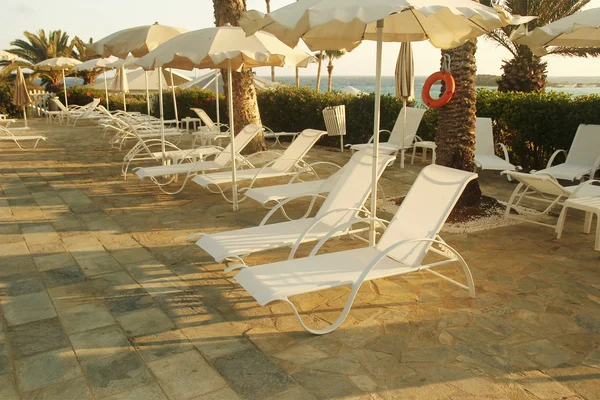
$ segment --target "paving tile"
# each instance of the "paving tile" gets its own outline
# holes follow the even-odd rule
[[[27,255],[4,257],[0,256],[0,277],[3,277],[18,274],[22,274],[28,272],[36,272],[36,267],[33,259],[28,253]]]
[[[12,296],[8,302],[3,301],[4,315],[7,321],[8,325],[12,325],[23,324],[34,321],[55,317],[56,313],[48,295],[45,291],[23,295],[13,297]]]
[[[323,372],[313,371],[302,371],[297,373],[293,374],[294,379],[298,381],[308,392],[318,399],[343,398],[354,398],[364,393],[363,392],[350,383],[348,379],[341,375]]]
[[[256,347],[239,352],[230,354],[219,358],[214,361],[215,368],[223,375],[242,398],[247,399],[264,399],[281,393],[291,389],[296,385],[295,381],[282,370],[261,352]]]
[[[0,342],[0,374],[8,373],[8,372],[12,371],[12,364],[11,359],[9,354],[9,350],[7,344],[3,342]]]
[[[92,400],[92,396],[84,378],[80,377],[71,380],[43,387],[43,388],[23,393],[21,398],[24,400],[36,400],[43,399],[54,400],[52,399],[61,400]]]
[[[60,268],[73,267],[78,265],[68,252],[59,253],[34,257],[34,261],[39,271],[46,271],[55,269]]]
[[[197,349],[208,359],[219,357],[253,347],[252,343],[242,335],[243,330],[236,324],[224,321],[225,322],[214,322],[198,325],[193,325],[182,329],[183,332]]]
[[[66,308],[59,311],[59,315],[67,333],[71,334],[115,324],[115,320],[102,303],[90,303]]]
[[[167,398],[161,389],[156,383],[155,383],[148,386],[141,387],[117,394],[106,398],[106,400],[167,400]]]
[[[235,392],[235,391],[230,388],[225,388],[194,398],[194,400],[242,400]]]
[[[182,400],[189,399],[226,387],[228,383],[204,360],[196,350],[192,350],[148,363],[148,365],[169,397]]]
[[[47,287],[63,286],[78,283],[87,280],[85,275],[77,265],[69,267],[54,269],[42,272],[41,275]]]
[[[86,276],[91,277],[104,274],[115,272],[122,271],[122,267],[111,255],[107,253],[98,257],[88,258],[79,260],[79,264],[82,270]]]
[[[15,357],[19,358],[56,349],[69,347],[70,343],[67,336],[63,330],[58,318],[50,318],[39,321],[36,321],[25,324],[13,326],[9,326],[7,330],[7,337],[10,343],[11,349]]]
[[[82,363],[83,370],[88,382],[91,387],[94,394],[97,398],[103,398],[138,387],[151,384],[154,380],[139,357],[135,352],[128,352],[110,357],[101,359],[93,358],[86,358]]]
[[[153,255],[149,251],[144,248],[132,248],[130,249],[125,249],[112,251],[111,253],[115,259],[124,265],[131,264],[143,261],[152,260],[154,259]]]
[[[169,331],[135,337],[131,341],[133,345],[145,361],[147,362],[166,357],[179,353],[192,350],[193,346],[180,330],[175,329]]]
[[[0,296],[16,296],[43,291],[45,287],[41,278],[34,273],[23,273],[0,278]]]
[[[45,386],[65,381],[81,376],[81,372],[79,365],[73,352],[70,348],[65,348],[43,353],[14,361],[19,384],[21,391],[29,391],[41,388]]]
[[[148,335],[154,333],[163,332],[176,328],[173,323],[163,311],[158,308],[149,308],[147,309],[133,312],[116,317],[117,320],[129,337]]]
[[[150,295],[155,296],[173,293],[177,293],[189,289],[187,285],[183,282],[171,271],[165,267],[165,265],[155,260],[150,260],[126,265],[126,268],[131,275]]]
[[[142,288],[139,289],[129,290],[110,296],[104,297],[104,301],[107,308],[113,315],[118,316],[132,312],[152,308],[156,306],[151,296],[147,294]]]
[[[20,398],[16,386],[13,374],[4,374],[0,376],[0,399],[7,400],[19,400]]]
[[[0,244],[0,257],[7,259],[11,257],[21,256],[25,255],[29,255],[29,250],[25,242],[23,241],[20,242],[4,244]]]
[[[61,310],[68,307],[91,303],[97,303],[102,301],[101,297],[89,281],[74,284],[56,287],[48,289],[48,292],[57,310]]]
[[[121,329],[117,325],[113,325],[93,330],[86,331],[70,335],[71,341],[76,354],[80,360],[89,359],[97,360],[135,351]]]
[[[66,249],[61,241],[58,239],[52,242],[35,244],[33,244],[28,246],[30,252],[32,256],[44,256],[54,254],[66,253]]]

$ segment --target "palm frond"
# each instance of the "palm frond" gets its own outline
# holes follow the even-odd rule
[[[585,58],[590,57],[600,57],[600,47],[581,47],[577,48],[569,47],[554,47],[548,51],[549,54],[565,56],[566,57],[581,57]]]

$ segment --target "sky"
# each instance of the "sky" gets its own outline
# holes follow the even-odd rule
[[[34,32],[40,29],[65,31],[72,37],[76,35],[85,41],[91,38],[98,40],[116,31],[135,26],[155,23],[183,27],[191,30],[214,26],[214,21],[212,0],[172,0],[168,1],[138,0],[105,0],[101,3],[87,2],[79,0],[63,0],[49,4],[47,0],[30,0],[26,2],[13,2],[3,6],[3,21],[0,25],[0,48],[8,50],[11,41],[19,38],[23,39],[22,31]],[[370,76],[375,74],[375,42],[366,42],[334,63],[334,75]],[[600,76],[600,58],[592,58],[584,59],[547,56],[548,68],[548,76]],[[478,74],[501,75],[501,60],[510,58],[510,53],[487,39],[479,38],[477,56]],[[439,70],[440,51],[427,42],[413,44],[416,76],[425,76]],[[386,43],[383,48],[383,75],[393,75],[400,44]],[[247,8],[265,12],[266,8],[264,0],[247,0]],[[273,10],[292,2],[294,0],[271,0],[271,6]],[[301,75],[315,76],[317,66],[312,64],[309,68],[301,70]],[[277,70],[277,75],[294,75],[293,69],[282,68]],[[592,0],[587,8],[600,7],[600,0]],[[256,70],[259,75],[268,75],[269,71],[265,68]]]

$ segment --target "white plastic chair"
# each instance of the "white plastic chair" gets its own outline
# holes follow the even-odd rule
[[[509,157],[507,149],[505,145],[501,143],[494,144],[492,118],[476,118],[476,129],[475,133],[476,137],[475,150],[475,155],[474,160],[477,168],[484,170],[495,170],[500,171],[511,170],[515,171],[523,169],[519,166],[515,166],[509,162]],[[495,147],[499,147],[503,150],[504,159],[497,156],[495,152]],[[510,175],[507,175],[507,180],[511,180]]]
[[[556,150],[552,155],[545,169],[531,172],[540,172],[547,173],[558,179],[571,180],[569,181],[580,180],[586,175],[590,175],[591,180],[600,166],[600,125],[593,125],[581,124],[578,128],[568,153],[563,149]],[[552,166],[556,157],[561,153],[565,153],[566,159],[564,163]]]
[[[459,287],[467,290],[470,297],[475,297],[474,282],[468,266],[460,254],[441,239],[439,233],[448,216],[468,183],[476,178],[476,174],[435,165],[423,168],[387,229],[376,246],[319,255],[317,253],[325,242],[342,230],[358,223],[384,222],[376,218],[354,219],[336,227],[319,241],[308,257],[250,267],[243,264],[234,265],[228,270],[243,269],[233,278],[262,306],[280,300],[289,304],[303,328],[314,334],[326,334],[336,329],[344,322],[363,282],[420,271],[427,271]],[[295,305],[290,301],[289,297],[346,285],[351,285],[351,291],[339,318],[327,328],[313,330],[304,323]],[[456,262],[463,271],[466,285],[432,269]],[[440,257],[428,264],[423,264],[425,256],[431,252]]]
[[[369,214],[363,206],[370,193],[373,156],[368,152],[357,152],[351,159],[317,213],[312,219],[308,217],[315,200],[321,196],[313,194],[309,195],[312,199],[310,206],[303,217],[295,220],[278,223],[266,224],[277,210],[296,198],[290,198],[280,203],[269,212],[261,222],[259,226],[207,235],[200,233],[192,235],[190,239],[201,238],[195,243],[219,262],[230,260],[242,261],[247,254],[282,247],[292,247],[292,254],[301,243],[319,240],[330,232],[332,228],[352,219],[362,212]],[[387,166],[394,160],[394,156],[381,156],[378,167],[379,177]],[[337,236],[356,233],[369,228],[354,230],[349,226],[338,231]]]
[[[259,168],[241,169],[236,174],[238,182],[245,181],[251,181],[246,189],[252,188],[255,182],[260,179],[283,177],[295,174],[299,170],[303,169],[308,172],[312,172],[311,168],[303,159],[308,152],[326,132],[310,129],[306,129],[294,140],[281,156],[274,160]],[[227,201],[232,202],[226,195],[221,185],[230,185],[232,179],[231,172],[216,172],[196,176],[191,180],[197,184],[213,193],[219,193]],[[252,156],[258,157],[262,153],[254,153]],[[238,201],[245,201],[245,196]],[[245,165],[240,165],[241,168]]]
[[[191,110],[195,112],[202,122],[205,125],[199,129],[198,135],[200,135],[201,141],[201,145],[205,145],[215,140],[229,139],[229,126],[225,124],[215,123],[205,111],[199,108],[191,108]],[[221,128],[225,128],[225,132],[221,131]]]
[[[21,150],[25,150],[35,148],[37,147],[39,141],[41,140],[45,141],[47,138],[42,135],[26,135],[18,136],[20,135],[15,135],[8,129],[3,126],[0,126],[0,141],[11,141],[15,143]],[[33,146],[30,148],[26,148],[21,145],[20,141],[35,141]]]

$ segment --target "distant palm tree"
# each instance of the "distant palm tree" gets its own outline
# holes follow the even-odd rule
[[[334,60],[341,58],[345,53],[345,51],[339,50],[329,50],[325,51],[325,56],[328,60],[327,70],[328,72],[328,92],[331,92],[332,88],[332,75],[334,67],[333,63],[333,59]]]
[[[321,76],[322,64],[324,57],[324,51],[322,50],[318,53],[313,54],[318,61],[318,65],[316,81],[316,91],[320,93]]]
[[[101,57],[85,45],[85,44],[79,37],[75,36],[68,47],[71,49],[71,57],[76,58],[83,62]],[[89,84],[94,83],[96,79],[103,71],[95,69],[97,70],[84,71],[78,72],[77,75],[83,79],[85,84]],[[86,44],[93,44],[93,39],[91,37]],[[77,53],[73,53],[73,48],[77,49]]]
[[[510,34],[518,27],[509,25],[488,34],[487,36],[509,51],[512,55],[512,59],[503,61],[503,73],[498,82],[498,91],[509,91],[530,92],[544,90],[547,78],[546,63],[539,57],[535,56],[527,46],[514,44],[509,38]],[[538,16],[527,25],[530,30],[576,13],[588,4],[591,0],[503,0],[500,4],[514,14]],[[548,52],[551,54],[575,57],[600,56],[600,48],[583,48],[555,47]]]

